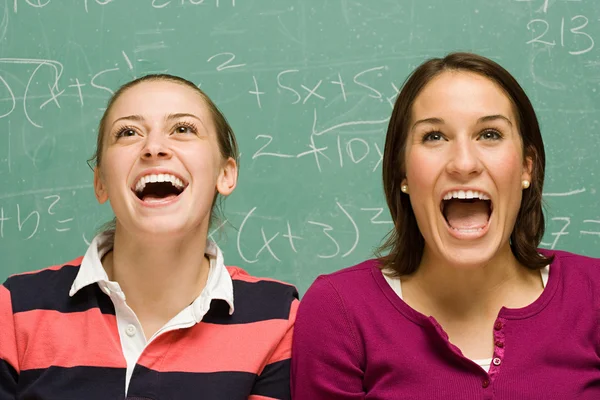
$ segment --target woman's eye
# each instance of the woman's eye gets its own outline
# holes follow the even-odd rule
[[[500,133],[494,130],[487,130],[483,132],[482,132],[480,136],[481,139],[488,140],[498,140],[502,137]]]
[[[194,127],[186,125],[178,125],[177,127],[176,125],[174,132],[180,134],[195,134],[196,130],[195,131]]]
[[[135,130],[129,128],[125,128],[117,132],[116,136],[119,137],[129,137],[134,136],[137,134]]]
[[[432,132],[425,134],[423,137],[423,142],[432,141],[439,141],[443,140],[443,135],[439,132]]]

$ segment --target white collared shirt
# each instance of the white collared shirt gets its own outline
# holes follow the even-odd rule
[[[208,310],[213,299],[225,300],[228,304],[230,316],[234,312],[233,285],[231,277],[224,264],[222,252],[214,241],[207,240],[205,252],[211,262],[206,285],[199,296],[187,307],[181,311],[161,328],[149,339],[145,337],[143,329],[135,313],[126,303],[126,297],[117,282],[109,280],[105,270],[101,263],[101,258],[113,248],[112,233],[103,233],[95,237],[91,243],[82,261],[80,268],[69,293],[71,297],[82,288],[92,284],[98,284],[101,290],[109,296],[113,303],[116,313],[116,318],[123,354],[127,364],[125,392],[127,391],[132,374],[137,361],[147,345],[157,337],[166,332],[190,327],[201,321]]]

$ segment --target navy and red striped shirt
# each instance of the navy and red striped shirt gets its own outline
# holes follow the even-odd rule
[[[230,314],[230,306],[225,300],[213,299],[202,320],[190,327],[168,331],[157,336],[147,344],[136,363],[128,385],[126,381],[127,362],[123,354],[113,300],[96,283],[83,287],[69,297],[69,292],[79,272],[83,257],[69,263],[35,272],[11,276],[0,288],[0,400],[32,399],[41,400],[87,400],[138,399],[167,400],[199,398],[204,399],[290,399],[289,382],[292,332],[298,303],[298,294],[293,286],[278,281],[255,278],[237,267],[227,267],[233,286],[235,311]]]

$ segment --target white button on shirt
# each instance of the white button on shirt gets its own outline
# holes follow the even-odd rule
[[[130,337],[134,336],[136,333],[137,329],[133,324],[129,324],[126,328],[125,330],[126,334]]]
[[[110,281],[101,263],[102,256],[112,249],[112,235],[104,233],[96,236],[90,245],[82,261],[79,272],[72,285],[69,295],[73,296],[80,289],[91,284],[98,284],[101,290],[109,296],[114,306],[123,355],[127,363],[125,393],[127,392],[133,371],[140,356],[148,345],[157,337],[167,332],[190,327],[201,321],[208,310],[213,299],[225,300],[228,304],[230,314],[234,312],[233,293],[233,284],[230,276],[224,264],[222,253],[214,242],[207,240],[205,252],[208,256],[210,261],[210,267],[206,286],[192,304],[181,311],[150,338],[146,338],[142,327],[135,313],[126,303],[126,297],[117,282]]]

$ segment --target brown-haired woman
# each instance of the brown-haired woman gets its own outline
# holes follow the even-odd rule
[[[562,252],[536,249],[543,235],[542,190],[544,177],[545,155],[538,122],[530,101],[515,79],[497,63],[475,54],[453,53],[444,58],[428,60],[411,74],[398,96],[388,128],[383,163],[383,184],[394,227],[382,249],[387,254],[326,276],[319,277],[304,296],[295,326],[292,369],[292,395],[299,399],[596,399],[600,397],[600,260]]]
[[[292,329],[298,303],[295,287],[279,282],[256,278],[235,267],[226,267],[219,247],[207,237],[216,197],[229,195],[236,187],[238,154],[235,136],[223,115],[202,91],[185,79],[169,75],[148,75],[122,86],[110,100],[99,127],[94,173],[95,195],[101,204],[109,200],[116,217],[113,229],[97,235],[85,255],[64,265],[10,277],[0,288],[0,400],[30,399],[93,400],[118,399],[289,399],[289,371]]]

